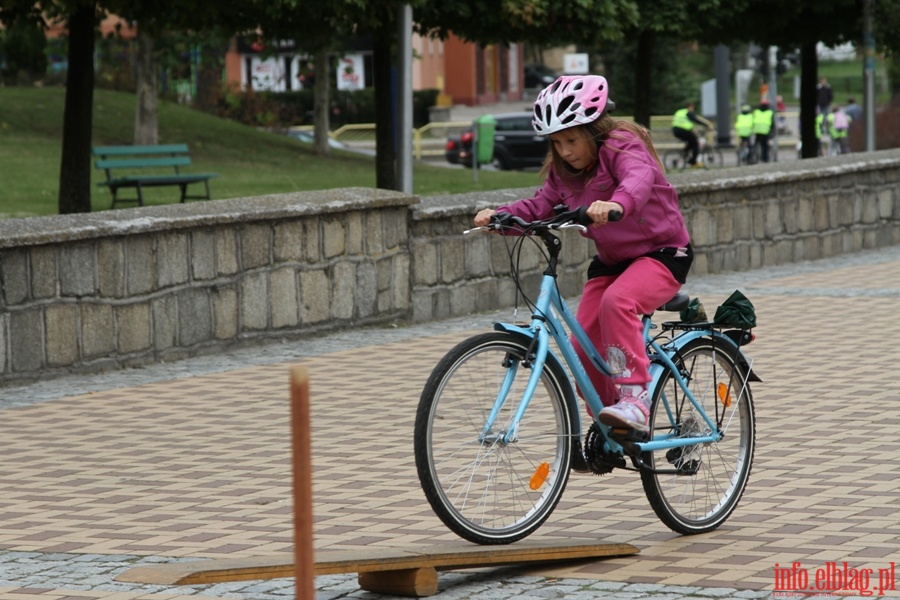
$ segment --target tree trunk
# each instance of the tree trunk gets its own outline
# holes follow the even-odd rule
[[[142,30],[137,37],[136,101],[134,132],[134,145],[158,145],[158,121],[157,102],[158,74],[154,38]]]
[[[78,6],[68,19],[68,67],[66,85],[58,201],[59,214],[65,214],[91,211],[91,169],[92,111],[94,80],[94,60],[95,2]]]
[[[818,76],[817,71],[817,65],[816,42],[804,42],[801,48],[800,117],[801,158],[814,158],[818,156],[819,144],[815,129],[816,114],[817,110],[816,88]]]
[[[391,59],[392,41],[396,29],[392,21],[374,35],[374,69],[375,91],[376,135],[376,187],[383,189],[398,190],[396,167],[396,151],[394,141],[394,121],[393,90],[394,85],[393,64]]]
[[[634,114],[634,120],[649,129],[652,109],[651,105],[652,93],[652,75],[653,53],[655,45],[655,34],[650,30],[643,30],[638,39],[635,72],[635,82],[634,99],[635,103]]]
[[[329,62],[329,51],[322,49],[315,54],[314,108],[314,153],[323,156],[328,155],[330,151],[329,141],[330,119],[330,76],[331,70]]]

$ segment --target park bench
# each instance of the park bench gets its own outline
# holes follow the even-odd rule
[[[219,176],[215,173],[181,173],[180,168],[191,165],[191,160],[187,144],[168,144],[162,145],[100,146],[92,148],[92,154],[96,157],[95,168],[105,171],[106,179],[98,185],[109,187],[113,198],[113,208],[120,202],[136,202],[140,206],[144,206],[143,189],[148,187],[177,186],[181,190],[180,202],[184,203],[186,199],[210,199],[209,179]],[[203,183],[205,187],[205,195],[187,195],[188,186],[194,183]],[[137,197],[129,198],[119,198],[118,193],[121,188],[135,188]]]

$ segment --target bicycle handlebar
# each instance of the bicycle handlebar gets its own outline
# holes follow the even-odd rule
[[[549,219],[529,222],[517,216],[507,213],[496,213],[491,217],[491,221],[487,228],[493,230],[519,229],[523,231],[532,231],[560,229],[570,224],[576,224],[583,227],[593,224],[592,220],[587,214],[588,207],[583,206],[572,210],[564,210],[553,217]],[[607,217],[610,222],[622,220],[623,215],[621,211],[613,210],[608,213]]]

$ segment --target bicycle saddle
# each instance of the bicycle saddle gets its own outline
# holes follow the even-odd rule
[[[661,306],[658,310],[672,312],[678,312],[688,307],[690,300],[690,296],[680,290],[674,297]]]

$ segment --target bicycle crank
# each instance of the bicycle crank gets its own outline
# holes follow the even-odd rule
[[[627,464],[623,456],[617,455],[613,455],[607,452],[604,446],[605,441],[603,436],[597,423],[593,423],[589,429],[584,441],[583,455],[585,463],[592,473],[599,475],[609,474],[615,468],[627,468]]]

